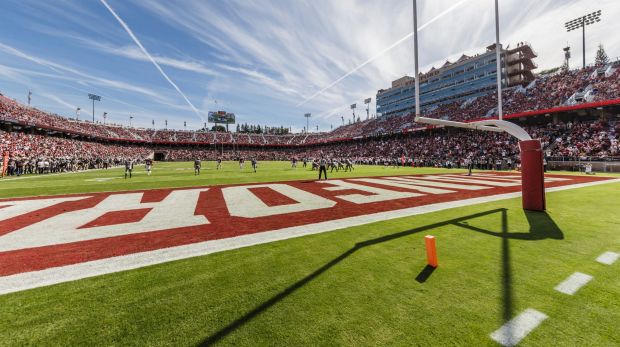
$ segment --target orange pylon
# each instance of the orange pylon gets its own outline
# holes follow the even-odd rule
[[[426,235],[428,236],[425,236],[425,242],[427,255],[427,259],[428,265],[429,265],[435,268],[438,267],[438,263],[437,254],[436,250],[435,237],[430,235]]]

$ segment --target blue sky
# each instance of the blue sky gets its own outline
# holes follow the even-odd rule
[[[305,125],[304,113],[312,113],[311,130],[326,130],[341,123],[340,115],[350,118],[349,104],[358,103],[358,113],[364,113],[362,102],[372,96],[371,114],[377,89],[390,86],[390,81],[413,71],[413,42],[405,38],[412,30],[412,1],[313,0],[165,1],[142,0],[134,1],[107,0],[108,10],[103,1],[27,0],[3,0],[0,15],[0,92],[26,103],[28,90],[33,92],[33,106],[74,118],[76,106],[81,108],[81,118],[92,118],[87,92],[102,95],[102,101],[96,104],[95,116],[99,121],[104,110],[109,114],[109,121],[127,125],[131,114],[134,125],[149,127],[153,118],[159,128],[167,119],[169,127],[182,129],[185,120],[191,130],[201,127],[209,111],[224,109],[237,115],[237,121],[255,124],[292,126],[297,131]],[[587,28],[587,60],[592,61],[597,43],[603,43],[610,57],[620,57],[620,2],[616,0],[500,0],[502,43],[514,45],[523,40],[531,43],[540,56],[536,61],[541,69],[562,65],[562,48],[568,43],[573,49],[572,65],[576,67],[581,63],[581,36],[578,32],[565,33],[563,23],[582,14],[602,9],[602,22]],[[419,0],[419,26],[429,23],[420,32],[420,64],[423,71],[465,53],[477,53],[494,40],[493,0]],[[162,70],[154,65],[138,44],[142,45]]]

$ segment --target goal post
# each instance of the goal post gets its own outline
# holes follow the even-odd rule
[[[499,9],[498,0],[495,0],[495,29],[496,37],[495,48],[496,52],[497,102],[498,119],[493,119],[471,122],[461,122],[421,117],[418,44],[417,5],[417,0],[413,0],[414,51],[415,95],[415,122],[441,126],[447,126],[494,132],[505,132],[517,138],[519,142],[521,165],[522,195],[522,205],[525,210],[544,211],[546,207],[544,184],[544,174],[542,144],[539,139],[534,139],[522,128],[516,124],[503,120],[502,93],[501,48],[499,26]]]
[[[521,168],[522,190],[522,205],[525,210],[538,211],[544,211],[546,208],[546,203],[544,185],[544,171],[542,145],[539,139],[532,139],[530,135],[522,128],[516,124],[502,120],[492,119],[474,122],[461,122],[423,117],[415,117],[415,122],[425,124],[440,126],[446,126],[462,128],[485,131],[504,132],[516,137],[519,141]]]

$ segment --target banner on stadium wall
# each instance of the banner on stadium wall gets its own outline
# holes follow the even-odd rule
[[[208,120],[210,123],[227,124],[235,124],[235,114],[233,113],[228,113],[224,111],[210,112],[212,111],[208,112]]]
[[[6,175],[8,168],[9,156],[9,152],[7,151],[6,150],[3,154],[3,161],[2,172],[1,176],[3,177]]]

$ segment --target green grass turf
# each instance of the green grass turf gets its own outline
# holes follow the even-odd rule
[[[30,196],[53,195],[63,194],[162,188],[171,188],[246,183],[317,179],[318,171],[312,171],[309,166],[305,170],[300,162],[297,169],[291,168],[290,162],[259,162],[257,173],[252,172],[250,161],[245,162],[244,170],[240,170],[238,162],[223,162],[223,170],[215,170],[216,162],[204,162],[200,176],[194,176],[193,162],[167,162],[155,163],[151,176],[147,176],[143,165],[135,167],[132,179],[124,179],[124,168],[115,168],[107,170],[93,170],[76,173],[65,173],[53,175],[28,175],[18,178],[10,177],[0,180],[0,198]],[[376,166],[356,166],[354,172],[328,172],[328,178],[344,178],[351,177],[449,172],[455,173],[466,171],[455,169],[413,168],[409,167],[399,168]],[[109,179],[105,181],[93,181],[97,179]]]
[[[548,213],[524,213],[518,198],[404,218],[230,251],[16,293],[0,296],[0,345],[195,345],[203,343],[250,346],[275,345],[400,345],[404,346],[495,345],[488,334],[528,307],[533,308],[550,316],[522,342],[522,346],[620,346],[620,262],[608,267],[593,260],[604,251],[620,251],[620,183],[609,184],[548,194]],[[129,189],[122,182],[100,187],[91,182],[86,186],[53,184],[51,178],[21,179],[21,186],[7,192],[17,195],[45,194],[37,186],[53,187],[53,193],[84,191]],[[159,182],[132,183],[132,188],[153,188],[159,186],[225,183],[246,178],[232,170],[226,176],[194,182],[191,171],[182,173],[180,183],[170,177]],[[591,274],[595,278],[573,297],[553,291],[553,287],[575,271]],[[424,236],[428,234],[437,236],[440,267],[429,275],[425,270]],[[265,176],[257,176],[253,181],[305,178],[306,173],[269,175],[267,169],[284,163],[264,163]],[[370,168],[354,172],[363,175],[398,173],[396,169]]]
[[[311,171],[309,167],[304,169],[299,162],[297,169],[291,168],[290,162],[259,162],[258,172],[254,173],[249,162],[246,162],[244,170],[240,170],[237,162],[223,162],[223,170],[215,170],[215,162],[203,162],[203,168],[200,176],[194,176],[193,162],[167,162],[155,163],[151,176],[147,176],[143,165],[137,166],[134,170],[132,179],[124,180],[124,168],[115,168],[107,170],[93,170],[76,173],[66,173],[50,175],[27,175],[20,177],[8,177],[0,180],[0,198],[67,194],[164,188],[170,188],[263,182],[317,179],[318,171]],[[467,172],[462,169],[423,168],[414,168],[408,167],[398,168],[378,166],[368,166],[358,165],[353,172],[328,172],[328,178],[340,178],[372,176],[448,173]],[[567,172],[552,172],[556,174],[576,174]],[[620,174],[605,174],[603,175],[620,177]],[[97,179],[108,179],[110,180],[94,181]]]

